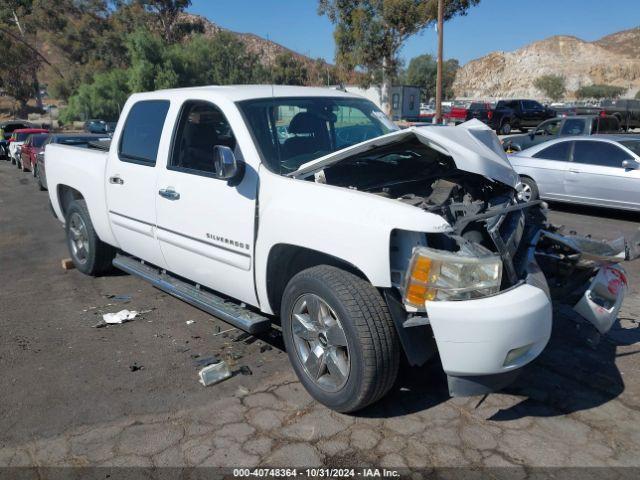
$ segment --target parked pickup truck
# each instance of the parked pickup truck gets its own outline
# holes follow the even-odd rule
[[[256,333],[280,323],[289,359],[302,384],[318,402],[343,413],[358,410],[382,397],[393,386],[403,354],[411,365],[421,365],[438,353],[453,395],[467,395],[496,390],[511,382],[523,366],[538,356],[550,339],[553,294],[574,305],[603,333],[615,320],[627,287],[623,270],[616,264],[624,258],[626,248],[560,234],[545,221],[543,203],[518,201],[518,179],[494,133],[478,120],[456,127],[425,127],[400,130],[369,100],[336,90],[273,86],[224,86],[168,90],[131,95],[124,107],[108,152],[51,144],[45,148],[49,196],[56,216],[63,222],[72,259],[79,272],[96,276],[115,266],[248,332]],[[288,135],[277,135],[284,125]],[[635,253],[634,242],[626,250]]]
[[[591,115],[578,115],[580,116],[560,117],[544,121],[533,130],[525,134],[507,136],[502,139],[503,148],[507,153],[511,153],[523,150],[543,142],[560,137],[565,136],[605,134],[605,133],[614,134],[620,132],[620,125],[617,118],[613,116]]]
[[[603,113],[615,116],[619,120],[621,127],[625,130],[640,128],[640,99],[615,99],[611,100],[601,100],[601,109]]]
[[[509,134],[513,130],[518,130],[525,131],[529,128],[535,127],[544,120],[558,116],[556,111],[550,108],[546,107],[534,100],[518,100],[502,100],[498,101],[488,124],[499,133],[505,135]]]

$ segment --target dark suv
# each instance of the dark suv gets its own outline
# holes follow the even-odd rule
[[[534,100],[518,99],[512,100],[500,100],[496,105],[491,119],[488,124],[500,134],[508,134],[513,130],[527,131],[529,128],[533,128],[545,120],[556,117],[556,111],[545,106]]]

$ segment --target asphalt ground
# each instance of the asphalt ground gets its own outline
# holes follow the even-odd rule
[[[437,364],[403,371],[399,384],[386,399],[356,415],[338,415],[313,402],[294,377],[277,333],[259,338],[243,336],[226,324],[124,273],[96,278],[61,269],[61,259],[68,257],[62,226],[51,214],[46,192],[40,192],[30,174],[20,172],[8,162],[0,161],[0,466],[131,465],[138,466],[383,465],[418,469],[433,466],[506,467],[514,474],[535,466],[640,466],[640,328],[640,261],[626,265],[631,287],[619,321],[611,333],[592,346],[590,327],[575,322],[571,312],[560,308],[556,313],[552,340],[543,354],[504,392],[481,398],[450,399]],[[640,225],[640,214],[551,204],[551,221],[596,238],[614,239],[621,234],[631,235]],[[198,361],[213,355],[226,359],[235,375],[208,389],[197,383]],[[103,313],[126,309],[148,311],[129,323],[95,329]]]

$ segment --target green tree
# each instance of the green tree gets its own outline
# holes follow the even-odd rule
[[[60,114],[60,119],[64,124],[79,119],[83,120],[94,117],[110,120],[116,120],[130,93],[128,79],[128,72],[123,69],[115,69],[108,72],[99,73],[95,75],[92,82],[80,85],[76,94],[70,97],[68,105]]]
[[[541,91],[552,100],[556,101],[562,99],[566,91],[565,78],[562,76],[550,74],[552,75],[544,75],[535,79],[533,83],[534,87]]]
[[[309,75],[306,63],[298,59],[288,52],[284,52],[276,55],[272,72],[272,77],[271,81],[276,84],[285,85],[304,85],[308,83],[309,79]]]
[[[180,16],[191,4],[191,0],[138,0],[138,4],[142,5],[148,12],[152,13],[156,23],[158,24],[160,35],[166,43],[173,43],[180,40],[185,32],[179,20]]]
[[[437,63],[435,58],[429,54],[423,54],[411,59],[402,82],[410,85],[419,86],[421,89],[423,101],[427,101],[431,98],[435,96],[437,69]]]
[[[458,59],[449,59],[443,62],[443,97],[449,99],[455,96],[453,89],[453,84],[455,80],[456,75],[460,67]]]
[[[347,69],[361,69],[370,74],[362,79],[365,87],[374,80],[375,74],[379,72],[383,110],[389,111],[389,95],[392,82],[398,75],[399,63],[398,54],[405,41],[435,22],[437,18],[437,0],[319,0],[319,13],[327,16],[335,24],[334,36],[337,48],[336,62]],[[478,4],[480,0],[445,0],[445,19],[449,19],[456,15],[464,15],[470,7]]]
[[[402,81],[407,84],[421,87],[422,97],[422,101],[427,101],[435,96],[436,92],[437,70],[437,61],[432,55],[424,54],[411,59]],[[451,98],[453,95],[452,87],[455,76],[459,67],[459,63],[457,59],[447,59],[443,65],[443,93],[445,98]]]
[[[601,84],[593,84],[595,85],[584,86],[580,87],[575,93],[577,98],[592,98],[596,99],[607,98],[616,98],[623,94],[627,89],[623,87]]]

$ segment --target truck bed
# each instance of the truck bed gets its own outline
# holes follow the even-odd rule
[[[55,214],[61,221],[65,222],[64,212],[65,202],[69,202],[69,190],[72,189],[82,193],[86,201],[95,230],[99,237],[110,243],[109,239],[115,242],[109,227],[105,190],[105,180],[107,160],[109,154],[107,150],[55,144],[46,145],[45,154],[45,166],[50,198]]]

